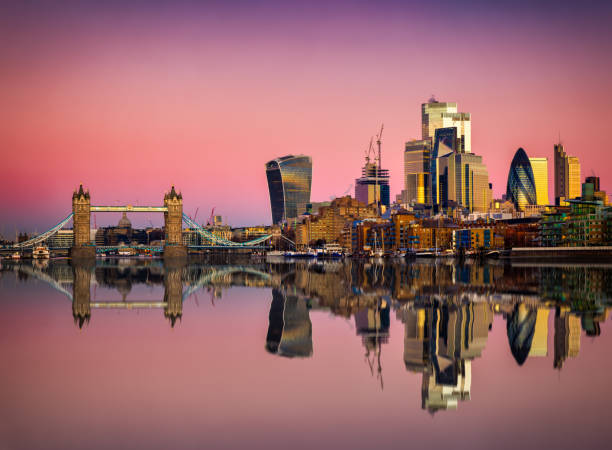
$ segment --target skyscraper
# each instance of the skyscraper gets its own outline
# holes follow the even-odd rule
[[[536,188],[533,170],[531,166],[530,160],[523,148],[519,148],[516,152],[510,166],[507,184],[507,190],[506,195],[508,200],[512,201],[517,209],[522,210],[528,205],[537,205]]]
[[[529,159],[533,172],[536,190],[536,199],[537,205],[549,205],[548,188],[548,169],[547,158],[529,157]]]
[[[370,162],[369,158],[366,158],[366,163],[362,169],[362,177],[355,180],[355,198],[359,201],[365,203],[366,205],[374,203],[378,200],[381,205],[390,206],[389,175],[388,170],[379,168],[377,164]]]
[[[457,103],[438,102],[433,96],[427,103],[422,104],[422,140],[428,139],[432,142],[435,137],[435,131],[439,128],[446,128],[453,127],[457,128],[457,135],[460,141],[458,151],[467,153],[471,152],[471,118],[469,113],[461,113],[457,112]]]
[[[440,128],[435,130],[435,135],[431,160],[431,167],[430,171],[432,180],[431,189],[432,202],[435,206],[441,203],[439,186],[440,168],[439,170],[440,158],[458,151],[459,145],[459,141],[457,135],[457,128],[453,127],[449,127],[447,128]]]
[[[403,196],[408,202],[412,203],[427,204],[431,203],[431,174],[430,176],[431,164],[430,160],[431,154],[431,142],[428,140],[413,140],[405,143],[404,162],[404,171],[405,179],[404,188],[405,192]]]
[[[277,224],[281,222],[297,218],[298,216],[306,211],[306,204],[310,202],[311,185],[312,175],[312,162],[310,156],[298,155],[290,155],[272,160],[266,163],[266,172],[269,189],[273,223]]]
[[[443,207],[448,207],[452,202],[473,212],[488,212],[492,196],[489,181],[488,170],[482,161],[482,157],[469,153],[457,153],[453,152],[439,158],[438,165],[439,204]]]
[[[568,156],[565,152],[563,145],[560,143],[554,145],[554,166],[555,188],[555,203],[559,204],[564,200],[575,198],[581,196],[581,183],[580,164],[577,157]]]

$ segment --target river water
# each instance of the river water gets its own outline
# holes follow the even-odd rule
[[[485,263],[455,261],[282,263],[239,261],[172,263],[112,259],[72,266],[68,260],[3,262],[0,274],[0,357],[0,449],[91,449],[258,448],[272,449],[351,448],[608,448],[610,437],[612,310],[612,266]]]

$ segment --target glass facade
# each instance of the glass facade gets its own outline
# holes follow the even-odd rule
[[[482,157],[473,154],[457,153],[451,153],[439,158],[439,191],[440,205],[445,208],[454,203],[472,212],[488,212],[492,196],[489,181],[488,170],[482,161]]]
[[[510,166],[507,184],[507,191],[506,195],[508,200],[513,202],[516,208],[520,210],[524,209],[526,205],[536,205],[537,201],[536,188],[534,176],[530,161],[524,149],[520,147],[515,154]]]
[[[404,187],[406,200],[411,203],[426,204],[431,204],[431,159],[431,144],[429,140],[414,140],[406,143],[404,157],[404,170],[405,180]]]
[[[453,127],[448,128],[440,128],[435,131],[435,137],[432,154],[430,159],[431,167],[430,171],[432,183],[431,184],[431,193],[432,203],[437,205],[441,203],[438,185],[439,181],[439,177],[443,175],[439,166],[440,162],[440,158],[455,152],[457,152],[458,146],[457,129]]]
[[[426,103],[422,104],[422,139],[433,141],[435,137],[435,131],[440,128],[448,128],[453,127],[457,129],[458,137],[460,141],[459,151],[468,153],[471,152],[471,118],[469,113],[463,113],[457,112],[457,103],[442,103],[432,98]]]
[[[533,173],[536,190],[536,199],[537,205],[549,205],[548,188],[548,162],[547,158],[539,158],[531,157],[529,158]]]
[[[269,189],[272,214],[272,220],[274,224],[293,219],[306,212],[306,206],[310,201],[312,174],[312,162],[310,157],[302,155],[295,156],[289,155],[268,162],[266,165],[266,172]]]

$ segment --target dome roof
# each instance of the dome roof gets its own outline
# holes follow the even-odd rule
[[[119,222],[117,226],[120,228],[131,228],[132,226],[131,222],[130,221],[127,217],[127,216],[126,212],[123,212],[123,215]]]

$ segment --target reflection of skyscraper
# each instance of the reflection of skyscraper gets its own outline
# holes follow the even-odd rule
[[[405,143],[404,162],[404,187],[405,193],[404,197],[409,203],[429,204],[431,201],[431,163],[430,159],[431,149],[431,142],[428,140],[414,140]]]
[[[555,320],[554,324],[555,329],[554,344],[554,368],[561,369],[565,360],[569,357],[576,357],[580,349],[580,344],[581,326],[579,317],[569,312],[569,308],[565,307],[558,307],[555,314]]]
[[[548,324],[549,310],[544,307],[538,307],[536,315],[536,320],[534,334],[530,351],[528,356],[533,357],[543,357],[547,356],[548,344]]]
[[[312,162],[310,156],[299,155],[297,156],[289,155],[270,161],[266,164],[266,171],[269,189],[273,223],[276,224],[287,220],[294,219],[306,211],[306,204],[310,202],[310,198],[312,174]]]
[[[537,205],[536,187],[534,175],[530,160],[523,148],[519,148],[516,152],[511,163],[507,183],[507,191],[506,195],[508,200],[512,201],[517,209],[522,210],[528,205]]]
[[[422,104],[422,140],[433,140],[435,136],[435,131],[440,128],[446,128],[453,127],[457,129],[457,133],[460,143],[457,151],[467,153],[471,152],[471,121],[469,113],[457,113],[457,103],[444,103],[438,102],[435,98],[431,98],[427,103]]]
[[[527,358],[531,350],[534,335],[537,316],[537,312],[528,308],[525,304],[521,303],[516,305],[513,311],[507,320],[507,333],[511,352],[518,364],[523,365]]]
[[[441,409],[457,409],[458,401],[469,399],[471,388],[471,360],[480,356],[486,344],[493,319],[493,311],[488,303],[469,303],[458,305],[451,303],[435,303],[432,307],[401,310],[401,318],[405,325],[404,346],[404,359],[407,370],[423,373],[422,384],[422,408],[434,412]]]
[[[382,344],[388,342],[390,323],[390,305],[388,301],[384,299],[380,299],[375,308],[361,309],[355,313],[355,322],[357,334],[361,336],[363,344],[366,350],[365,357],[373,374],[374,372],[374,366],[376,366],[376,372],[382,388],[383,384],[381,360],[381,356]]]
[[[529,159],[532,169],[534,177],[536,192],[536,201],[537,205],[549,205],[548,186],[548,162],[547,158],[531,157]]]
[[[580,164],[577,157],[568,156],[565,152],[562,143],[554,145],[554,161],[555,195],[555,203],[559,205],[562,200],[572,199],[581,196],[581,183]]]
[[[298,298],[296,295],[288,295],[285,291],[274,288],[272,291],[273,297],[269,317],[269,326],[266,341],[266,349],[271,353],[287,357],[307,357],[311,356],[313,351],[312,340],[312,325],[309,316],[309,309],[306,300]]]

